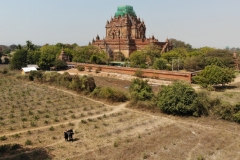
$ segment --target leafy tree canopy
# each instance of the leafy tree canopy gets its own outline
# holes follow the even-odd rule
[[[212,50],[206,53],[206,65],[216,65],[222,67],[226,67],[233,68],[234,66],[234,60],[233,55],[231,51],[218,49],[219,50]]]
[[[154,69],[164,70],[167,69],[167,64],[168,64],[166,59],[160,58],[156,59],[155,60],[153,66]]]
[[[185,48],[176,48],[168,52],[163,54],[162,57],[163,58],[164,58],[169,62],[173,59],[180,58],[184,58],[186,57],[188,52],[187,51]]]
[[[91,45],[87,45],[89,46],[80,47],[78,46],[74,48],[74,52],[75,50],[73,57],[73,61],[76,62],[81,62],[83,63],[90,62],[90,57],[91,59],[92,55],[96,55],[102,59],[106,59],[106,53],[98,48],[98,47]]]
[[[189,51],[193,48],[192,47],[190,44],[186,44],[185,42],[172,38],[170,39],[168,39],[172,42],[173,48],[184,48]]]
[[[196,92],[195,91],[189,84],[181,82],[177,81],[179,82],[176,82],[171,85],[167,86],[163,86],[157,96],[157,105],[163,112],[173,114],[183,114],[181,115],[189,114],[191,115],[197,110],[195,105],[194,103],[197,96]]]
[[[67,67],[67,63],[66,62],[59,59],[56,59],[54,63],[54,67],[55,66],[57,70],[66,69]]]
[[[200,55],[196,56],[188,57],[184,60],[184,69],[188,70],[189,71],[193,71],[200,70],[204,69],[206,63],[205,61],[205,57]]]
[[[143,80],[138,78],[134,79],[133,79],[130,85],[129,90],[131,97],[134,101],[143,101],[152,99],[152,98],[154,95],[152,89],[150,85],[148,85],[148,81]]]
[[[19,50],[15,52],[10,62],[10,68],[13,69],[21,69],[21,68],[26,66],[27,64],[27,50]]]
[[[234,71],[232,69],[226,68],[222,68],[218,66],[214,65],[208,65],[210,66],[206,66],[201,72],[196,75],[198,76],[193,77],[194,82],[206,88],[206,87],[219,84],[225,85],[226,84],[233,81],[235,77]]]
[[[148,64],[152,65],[153,64],[155,59],[158,58],[160,58],[161,54],[161,48],[159,46],[152,43],[151,43],[145,47],[143,47],[145,48],[141,51],[146,54],[148,62]]]
[[[147,56],[144,52],[140,51],[136,51],[132,53],[131,54],[129,58],[130,63],[131,61],[130,66],[133,67],[146,68],[146,60]]]

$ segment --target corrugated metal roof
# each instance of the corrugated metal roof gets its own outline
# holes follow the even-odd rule
[[[29,67],[35,67],[37,70],[39,68],[38,65],[32,64],[26,66]]]
[[[25,72],[36,71],[38,70],[34,67],[25,67],[21,69]]]

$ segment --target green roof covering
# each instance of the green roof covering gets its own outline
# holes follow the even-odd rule
[[[115,17],[123,16],[127,14],[132,15],[130,16],[135,16],[136,17],[135,11],[134,11],[132,6],[126,5],[122,6],[118,6],[117,11],[115,14]]]

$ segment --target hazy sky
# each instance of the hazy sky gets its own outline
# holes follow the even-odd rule
[[[26,40],[31,40],[34,44],[41,45],[48,43],[55,44],[59,42],[72,44],[85,45],[99,34],[100,38],[104,38],[106,21],[112,17],[117,10],[117,6],[122,5],[132,5],[137,16],[144,20],[147,28],[146,33],[147,37],[153,35],[161,41],[165,41],[167,37],[178,39],[190,44],[194,47],[199,47],[208,46],[217,48],[234,47],[240,47],[240,0],[87,0],[0,0],[0,44],[8,45],[13,44],[25,44]]]

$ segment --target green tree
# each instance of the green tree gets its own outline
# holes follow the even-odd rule
[[[187,57],[184,61],[184,69],[188,70],[189,71],[193,71],[200,70],[204,69],[205,65],[206,65],[205,58],[204,56],[199,55],[197,56]]]
[[[17,47],[17,45],[13,44],[8,47],[12,50],[15,50]]]
[[[141,51],[144,53],[145,53],[147,59],[147,63],[150,65],[151,65],[153,64],[155,59],[158,58],[160,58],[161,54],[161,48],[159,46],[152,43],[148,44],[150,45],[145,46],[143,50]]]
[[[184,48],[176,48],[168,52],[163,54],[162,57],[163,58],[165,58],[169,63],[173,58],[177,58],[184,59],[187,55],[188,53],[186,49]]]
[[[193,48],[192,47],[191,45],[187,43],[187,45],[185,42],[172,38],[168,40],[172,41],[171,42],[173,46],[173,48],[184,48],[189,51]]]
[[[106,61],[107,57],[106,59],[106,53],[98,48],[98,47],[91,45],[87,45],[89,46],[85,46],[83,47],[77,46],[74,48],[73,61],[76,62],[87,63],[92,61],[90,60],[93,55],[95,55],[102,61],[100,62]]]
[[[51,69],[49,68],[53,66],[54,66],[55,59],[55,55],[53,54],[49,54],[46,52],[42,52],[38,62],[37,64],[38,64],[40,68],[47,70]]]
[[[164,70],[167,69],[167,64],[168,64],[166,59],[160,58],[156,59],[155,60],[153,66],[154,69]]]
[[[206,65],[216,65],[220,67],[226,67],[233,68],[234,66],[234,60],[232,52],[228,50],[223,50],[217,49],[219,50],[210,50],[210,51],[206,53]]]
[[[166,86],[162,86],[162,87],[160,91],[157,95],[157,105],[163,112],[172,114],[191,115],[197,110],[195,105],[194,104],[195,98],[196,100],[197,95],[195,91],[189,84],[178,81],[178,82],[173,83],[172,85]]]
[[[26,43],[27,51],[35,50],[34,45],[30,40],[27,40]]]
[[[11,59],[10,64],[10,68],[13,69],[21,69],[21,68],[26,66],[27,64],[27,51],[25,50],[20,50],[16,51]]]
[[[136,101],[140,101],[151,100],[154,95],[151,87],[148,83],[149,82],[141,79],[137,78],[135,79],[133,79],[130,85],[129,90],[131,97],[132,100]]]
[[[130,63],[131,61],[130,66],[133,67],[146,68],[146,59],[147,57],[145,53],[141,51],[136,51],[132,53],[131,54],[129,58]]]
[[[34,51],[29,51],[27,55],[27,63],[30,64],[37,64],[39,60],[41,55],[41,51],[36,50]]]
[[[67,67],[67,63],[66,62],[59,59],[56,59],[54,63],[54,65],[58,71],[59,70],[66,69]]]
[[[41,52],[41,54],[39,60],[37,64],[38,64],[40,68],[47,70],[51,69],[49,68],[53,66],[54,66],[55,60],[57,56],[61,51],[61,49],[59,47],[51,45],[46,45],[42,46],[40,50]]]
[[[235,77],[234,70],[227,68],[222,68],[218,66],[214,65],[209,65],[211,66],[206,66],[203,70],[194,77],[193,78],[194,82],[200,85],[205,88],[209,86],[220,84],[224,85],[228,83],[233,81]]]
[[[18,44],[16,49],[21,50],[22,50],[22,46],[19,44]]]

